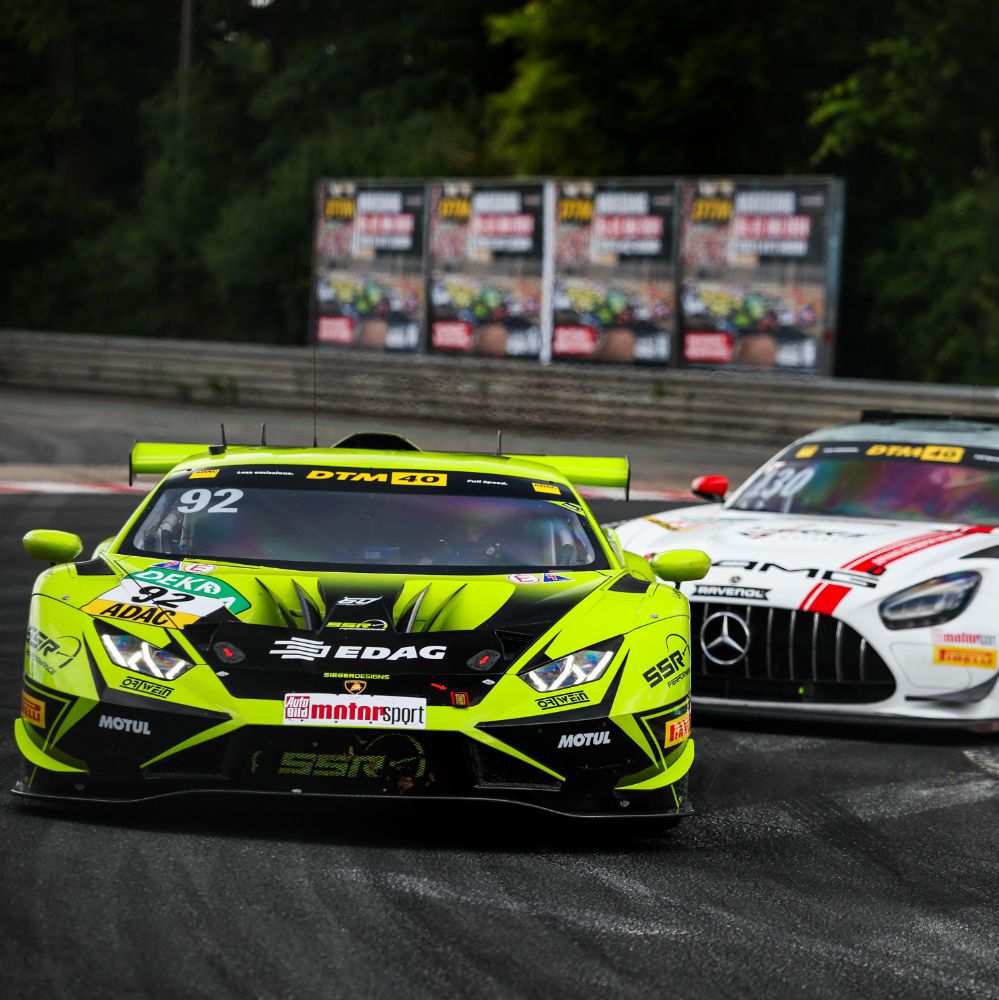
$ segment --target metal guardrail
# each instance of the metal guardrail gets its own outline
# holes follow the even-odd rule
[[[348,350],[318,349],[315,359],[319,411],[366,416],[442,419],[463,425],[635,436],[658,440],[680,437],[779,446],[822,425],[853,419],[861,408],[917,409],[943,413],[962,412],[999,418],[999,389],[853,380],[760,372],[683,370],[566,363],[542,366],[534,362],[462,357],[395,355]],[[12,386],[287,409],[313,408],[313,352],[311,348],[6,330],[0,330],[0,386]]]

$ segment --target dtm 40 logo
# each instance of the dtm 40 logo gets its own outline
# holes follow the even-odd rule
[[[687,642],[681,635],[671,634],[666,639],[667,654],[664,659],[643,673],[643,677],[652,689],[668,679],[671,687],[689,672],[689,646]]]

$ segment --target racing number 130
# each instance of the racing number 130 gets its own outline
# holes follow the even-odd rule
[[[210,513],[238,513],[238,508],[232,505],[242,498],[244,492],[239,489],[229,488],[212,491],[207,489],[194,489],[186,491],[181,497],[177,510],[183,513],[193,513],[203,511]],[[216,501],[208,506],[212,500]]]

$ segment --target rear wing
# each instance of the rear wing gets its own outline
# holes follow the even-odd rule
[[[556,456],[549,455],[505,454],[503,456],[515,461],[548,466],[555,470],[576,486],[616,487],[625,489],[625,499],[629,498],[630,484],[630,463],[628,457]]]
[[[630,465],[628,457],[555,456],[551,455],[505,454],[496,457],[552,468],[575,486],[590,486],[623,488],[627,500],[630,488]],[[129,455],[129,485],[138,474],[166,474],[187,459],[208,459],[225,454],[253,452],[267,447],[231,445],[227,444],[136,442]],[[334,449],[320,449],[327,452]]]
[[[213,454],[222,454],[226,449],[222,446],[213,446],[206,444],[184,443],[136,442],[131,449],[129,457],[129,485],[132,485],[135,476],[139,474],[166,474],[186,459],[193,458],[209,457]]]

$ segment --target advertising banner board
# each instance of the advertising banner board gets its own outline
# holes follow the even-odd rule
[[[544,187],[543,183],[517,184],[471,181],[447,181],[430,185],[429,260],[430,309],[428,346],[435,352],[539,359],[542,341],[542,273],[544,242]]]
[[[611,181],[576,180],[555,182],[554,278],[552,355],[553,359],[659,364],[670,362],[675,335],[674,210],[677,186],[671,181]]]
[[[840,187],[836,182],[769,179],[705,179],[682,182],[680,249],[680,291],[683,337],[682,360],[686,365],[735,366],[813,371],[827,366],[835,320],[835,275],[838,264]]]
[[[318,345],[346,346],[393,352],[412,352],[420,347],[425,305],[424,248],[425,210],[425,185],[417,183],[387,184],[345,180],[324,181],[317,186],[313,281],[313,335]]]

